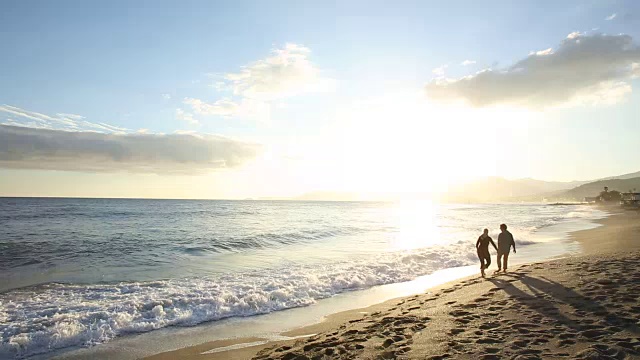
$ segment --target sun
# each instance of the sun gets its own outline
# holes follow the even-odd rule
[[[339,155],[343,171],[348,174],[349,187],[370,191],[437,192],[446,190],[447,186],[480,176],[497,176],[499,154],[504,135],[525,127],[530,116],[527,111],[502,107],[478,109],[461,104],[439,104],[427,101],[424,97],[413,94],[390,95],[358,104],[341,116],[340,128],[335,130],[340,134]]]
[[[430,102],[420,93],[408,92],[382,96],[357,102],[338,112],[334,121],[321,132],[310,136],[275,140],[262,157],[245,173],[257,173],[244,182],[252,183],[267,193],[288,196],[321,190],[360,194],[360,199],[396,198],[403,193],[407,199],[416,194],[437,195],[461,183],[484,176],[502,176],[506,161],[511,168],[526,165],[526,161],[516,161],[515,157],[523,155],[514,150],[528,147],[527,127],[535,113],[520,109],[499,107],[477,109],[463,104],[441,104]],[[233,181],[233,187],[239,187],[242,181]]]

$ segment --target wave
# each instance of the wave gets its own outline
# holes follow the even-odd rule
[[[537,242],[529,240],[515,240],[516,244],[521,246],[528,245],[536,244]]]
[[[0,241],[0,250],[3,254],[4,259],[0,263],[0,270],[4,270],[24,266],[44,263],[53,258],[59,261],[77,261],[93,254],[108,255],[116,259],[137,251],[156,245],[155,240],[151,237],[132,239],[138,234],[130,234],[126,237],[119,233],[118,237],[98,239],[94,238],[89,242],[78,236],[62,246],[51,240],[44,240],[28,242],[18,240],[5,242]],[[238,236],[229,235],[218,237],[190,237],[170,239],[171,246],[163,256],[170,257],[179,254],[198,256],[219,253],[236,253],[254,249],[276,248],[288,245],[309,243],[329,238],[379,231],[379,229],[348,226],[341,227],[330,227],[283,232],[257,232],[253,234]]]
[[[534,244],[529,235],[544,227],[573,218],[589,218],[590,211],[567,211],[562,214],[545,210],[535,215],[517,208],[510,208],[491,217],[480,217],[478,221],[468,223],[474,216],[454,217],[448,225],[462,229],[448,245],[373,255],[362,254],[357,258],[342,262],[315,264],[303,263],[258,270],[233,272],[208,276],[144,282],[127,282],[92,284],[72,284],[54,283],[0,292],[0,358],[21,358],[74,346],[88,346],[105,342],[122,335],[145,332],[170,326],[191,326],[204,322],[239,316],[252,316],[295,307],[307,306],[319,300],[345,292],[386,284],[408,281],[444,268],[476,264],[478,260],[474,246],[477,230],[487,222],[495,223],[504,218],[513,219],[510,226],[519,246]],[[177,232],[165,236],[164,243],[153,254],[153,258],[166,259],[181,253],[187,257],[205,255],[211,252],[236,252],[256,248],[269,248],[317,241],[321,239],[357,235],[357,244],[367,244],[363,239],[382,234],[394,234],[398,229],[394,223],[361,222],[354,227],[350,221],[339,227],[328,221],[307,226],[273,227],[266,231],[253,231],[249,228],[239,232],[234,228],[216,238],[216,233],[192,235]],[[108,268],[104,262],[122,258],[122,254],[141,248],[152,248],[159,242],[152,232],[144,236],[131,242],[131,236],[105,238],[85,243],[79,235],[74,243],[41,242],[0,244],[0,249],[22,266],[35,257],[40,261],[51,261],[51,256],[64,256],[76,263],[91,251],[109,255],[95,258]]]
[[[224,240],[224,245],[231,250],[267,247],[277,245],[287,245],[317,240],[339,236],[357,234],[361,234],[366,232],[375,231],[372,229],[354,227],[344,226],[339,228],[328,228],[312,230],[303,230],[286,232],[270,233],[259,233],[247,236],[237,237],[230,236]]]
[[[443,249],[393,253],[347,263],[310,266],[296,266],[270,270],[228,274],[205,278],[193,278],[145,282],[130,282],[90,285],[53,283],[10,291],[0,295],[0,357],[24,357],[72,346],[86,346],[101,343],[125,334],[144,332],[169,326],[189,326],[236,316],[251,316],[290,308],[310,305],[317,301],[343,292],[368,288],[373,286],[408,281],[442,268],[468,265],[475,261],[470,245],[451,245]]]

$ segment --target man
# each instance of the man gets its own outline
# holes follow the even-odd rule
[[[508,259],[509,255],[511,246],[513,246],[514,253],[516,253],[516,249],[515,242],[513,236],[507,229],[507,224],[501,224],[500,226],[501,232],[498,238],[497,260],[498,270],[495,272],[500,272],[502,268],[505,273],[507,269]],[[501,258],[503,258],[503,262],[501,264]]]
[[[484,229],[483,233],[478,239],[476,244],[477,252],[480,262],[481,276],[485,277],[485,270],[489,267],[491,263],[491,259],[490,254],[488,248],[489,242],[498,252],[498,249],[493,241],[491,237],[488,236],[488,229]]]

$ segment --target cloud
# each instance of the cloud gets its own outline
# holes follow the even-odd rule
[[[632,90],[627,81],[637,75],[638,69],[636,64],[640,62],[640,49],[628,35],[605,35],[599,34],[587,36],[576,32],[571,34],[554,50],[548,49],[534,53],[504,69],[486,69],[472,75],[456,79],[438,79],[426,84],[426,92],[430,98],[442,100],[464,100],[475,106],[487,106],[497,104],[513,104],[526,107],[537,108],[578,103],[612,104],[621,100]]]
[[[195,125],[199,124],[199,121],[193,117],[193,114],[185,111],[185,110],[178,108],[177,108],[175,112],[175,116],[178,120],[187,122],[191,124]]]
[[[56,115],[63,118],[65,118],[70,119],[78,121],[85,119],[85,117],[80,115],[74,114],[60,113]]]
[[[171,95],[167,93],[165,93],[161,95],[164,98],[162,99],[169,100],[171,99]]]
[[[605,18],[606,21],[610,21],[616,18],[617,15],[618,14],[614,13],[610,15]]]
[[[433,69],[432,72],[435,75],[439,77],[443,77],[444,75],[445,69],[449,66],[446,64],[439,67]]]
[[[530,53],[530,55],[534,54],[538,56],[544,56],[548,55],[553,54],[553,49],[551,48],[547,48],[547,49],[534,52]]]
[[[261,145],[210,134],[197,134],[187,131],[178,131],[173,134],[155,134],[146,129],[132,130],[103,123],[93,123],[88,121],[81,115],[61,113],[52,116],[23,109],[8,105],[1,105],[0,112],[6,114],[5,120],[0,126],[0,167],[7,168],[107,172],[116,171],[166,173],[196,173],[218,168],[234,167],[254,158],[261,152]],[[187,122],[197,123],[192,114],[177,108],[176,116]]]
[[[227,92],[226,96],[213,102],[209,102],[201,99],[188,97],[183,100],[183,104],[189,107],[192,112],[202,116],[241,117],[267,122],[270,117],[271,104],[275,101],[310,92],[324,92],[333,90],[335,86],[335,80],[321,76],[321,70],[309,59],[310,49],[301,45],[293,44],[288,44],[281,48],[273,49],[270,55],[263,59],[258,60],[241,67],[240,71],[223,74],[208,74],[215,79],[212,87],[220,92]]]
[[[5,168],[107,172],[119,171],[157,173],[197,173],[213,169],[236,167],[256,157],[261,151],[260,145],[247,143],[216,135],[198,135],[179,133],[166,135],[162,134],[134,133],[128,134],[79,131],[64,131],[4,125],[0,125],[0,166]]]
[[[194,98],[185,98],[183,101],[184,104],[191,106],[194,112],[198,114],[205,115],[217,115],[225,117],[229,117],[239,113],[240,105],[233,101],[229,99],[223,99],[219,100],[212,104],[207,103],[202,100]]]
[[[263,59],[251,63],[241,68],[240,72],[223,74],[223,80],[215,84],[218,88],[231,90],[234,95],[238,96],[266,101],[294,96],[306,92],[326,91],[332,88],[333,80],[322,77],[319,68],[309,60],[310,49],[301,45],[293,44],[286,44],[283,48],[273,49],[271,55]]]
[[[476,64],[476,61],[474,60],[466,60],[461,63],[462,66],[466,66]]]
[[[51,116],[4,104],[6,105],[0,105],[0,113],[6,113],[4,124],[19,126],[26,126],[34,128],[50,129],[54,129],[70,131],[88,131],[111,132],[126,132],[130,130],[128,129],[103,123],[95,123],[86,121],[84,117],[80,115],[63,113],[59,113],[54,116]]]
[[[579,32],[578,30],[567,35],[566,39],[574,39],[580,36],[584,35],[584,34]]]
[[[270,118],[271,103],[269,102],[247,98],[242,99],[238,102],[226,98],[217,101],[212,104],[206,102],[200,99],[192,98],[184,98],[183,103],[191,108],[192,111],[199,115],[206,116],[220,116],[226,118],[235,117],[249,119],[262,122],[268,122]]]

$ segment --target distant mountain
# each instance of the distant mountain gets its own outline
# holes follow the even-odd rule
[[[600,180],[581,185],[577,187],[557,195],[555,196],[559,199],[574,200],[581,201],[586,197],[593,197],[599,195],[606,185],[611,190],[615,190],[621,192],[627,192],[636,188],[636,192],[640,190],[640,176],[637,177],[629,178],[617,178]]]
[[[537,180],[529,178],[510,180],[499,177],[488,177],[450,188],[447,192],[438,196],[422,193],[389,193],[365,194],[346,192],[324,191],[309,192],[291,199],[295,200],[348,201],[367,200],[396,200],[409,198],[414,199],[437,199],[447,202],[529,202],[569,200],[574,201],[581,201],[586,197],[596,196],[607,185],[611,190],[626,191],[635,188],[640,190],[640,171],[632,173],[595,180],[562,182]]]
[[[636,179],[640,179],[640,172],[625,174],[601,179],[586,181],[554,182],[545,181],[528,178],[509,180],[498,177],[489,177],[450,189],[448,193],[443,196],[443,200],[461,202],[493,202],[510,201],[523,202],[549,200],[549,201],[564,200],[582,201],[587,196],[596,196],[607,185],[611,190],[626,191],[635,188],[640,189]]]
[[[621,179],[630,179],[640,177],[640,171],[632,173],[616,176],[599,179],[597,180],[602,180]]]
[[[485,202],[508,201],[541,201],[545,195],[555,193],[564,190],[570,189],[585,183],[580,181],[564,182],[550,182],[528,178],[513,180],[509,180],[499,177],[488,177],[450,189],[443,197],[444,201],[467,202]]]
[[[589,182],[590,181],[581,181],[559,182],[552,182],[539,180],[528,178],[514,180],[514,182],[542,190],[537,193],[544,193],[573,188]]]

